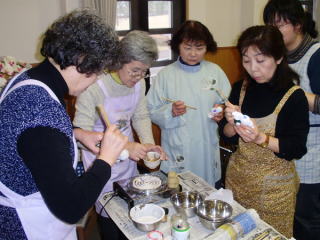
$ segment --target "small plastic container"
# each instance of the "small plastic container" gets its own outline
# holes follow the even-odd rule
[[[172,239],[175,240],[189,240],[190,238],[190,226],[185,215],[177,213],[177,214],[172,215],[171,220],[171,224],[172,230],[171,228]]]

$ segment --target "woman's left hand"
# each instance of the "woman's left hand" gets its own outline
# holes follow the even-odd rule
[[[257,127],[256,123],[253,118],[251,120],[253,123],[253,127],[250,127],[243,124],[238,125],[234,125],[234,128],[237,133],[243,140],[243,141],[247,142],[251,142],[256,143],[260,136],[260,132],[258,128]]]
[[[214,104],[214,106],[212,107],[216,108],[221,107],[222,109],[222,111],[218,113],[215,113],[213,117],[211,119],[217,122],[219,122],[224,116],[224,111],[225,105],[221,104]]]
[[[126,150],[127,149],[129,153],[129,157],[134,160],[137,161],[139,161],[141,159],[145,158],[145,157],[147,153],[147,147],[142,144],[141,144],[137,142],[128,142],[126,146]]]
[[[271,138],[273,139],[273,144],[270,144],[269,141],[269,136],[263,132],[259,131],[259,130],[257,127],[256,123],[252,118],[251,120],[253,123],[253,127],[250,127],[242,124],[240,125],[234,125],[234,128],[235,130],[243,140],[243,141],[248,143],[251,142],[260,145],[266,141],[268,142],[268,148],[275,152],[279,152],[278,142],[276,140],[276,144],[274,141],[275,138]]]

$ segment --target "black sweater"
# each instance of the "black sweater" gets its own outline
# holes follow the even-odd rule
[[[292,94],[284,105],[277,118],[275,130],[275,137],[279,139],[279,153],[275,153],[276,156],[288,160],[297,159],[302,157],[307,152],[306,143],[309,127],[308,103],[303,90],[299,89]],[[241,111],[244,114],[252,118],[259,118],[267,116],[273,112],[277,105],[289,88],[279,91],[273,90],[269,83],[258,84],[253,82],[247,90],[242,104]],[[234,84],[229,99],[232,104],[239,105],[240,92],[242,84],[242,80]],[[223,128],[227,122],[224,118],[219,125],[219,132],[222,139],[225,143],[238,144],[239,135],[236,135],[230,138],[226,137],[223,133]]]
[[[70,143],[67,136],[55,129],[47,127],[37,127],[35,128],[29,128],[20,135],[17,144],[19,153],[26,165],[30,170],[38,188],[45,202],[52,213],[60,219],[69,223],[76,223],[89,209],[96,201],[103,187],[111,176],[111,166],[102,160],[96,160],[91,168],[82,177],[77,177],[75,172],[70,163],[72,162],[69,150],[70,148]],[[69,91],[66,83],[60,74],[47,59],[45,61],[38,66],[28,71],[30,78],[38,80],[48,85],[57,96],[64,106],[63,96]]]

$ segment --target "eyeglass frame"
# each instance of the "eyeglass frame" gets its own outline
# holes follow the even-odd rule
[[[284,22],[280,24],[274,23],[275,24],[270,24],[272,25],[280,30],[281,29],[287,25],[292,24],[290,22],[286,22],[282,21]],[[281,22],[280,20],[279,22]]]
[[[127,72],[130,77],[135,77],[133,78],[141,77],[138,79],[143,79],[147,78],[151,76],[150,74],[147,74],[148,70],[149,69],[145,70],[141,70],[133,71],[129,69],[127,69]]]

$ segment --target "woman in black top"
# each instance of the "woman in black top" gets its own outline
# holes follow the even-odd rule
[[[238,48],[240,52],[245,73],[244,79],[234,85],[225,110],[225,118],[220,125],[220,134],[224,140],[238,144],[237,151],[231,156],[226,175],[226,187],[233,191],[235,199],[241,203],[244,207],[256,209],[261,218],[270,224],[287,237],[291,237],[297,187],[299,180],[292,159],[302,157],[306,152],[306,140],[308,132],[308,103],[303,91],[293,83],[299,81],[298,75],[290,69],[286,60],[286,49],[280,31],[274,26],[253,26],[243,32],[238,41]],[[249,116],[253,126],[247,126],[243,122],[235,121],[234,112],[239,112]]]
[[[71,122],[64,105],[63,96],[68,93],[74,96],[79,94],[95,81],[97,77],[105,67],[114,65],[112,59],[116,56],[118,48],[117,37],[111,27],[106,26],[102,19],[86,11],[75,11],[59,19],[51,25],[44,35],[41,53],[46,59],[36,67],[22,73],[11,80],[1,94],[0,99],[0,225],[0,239],[77,239],[75,223],[81,219],[97,199],[103,187],[111,175],[111,167],[115,162],[128,140],[114,125],[107,130],[101,142],[101,149],[91,169],[79,178],[74,170],[77,157],[77,151]]]

